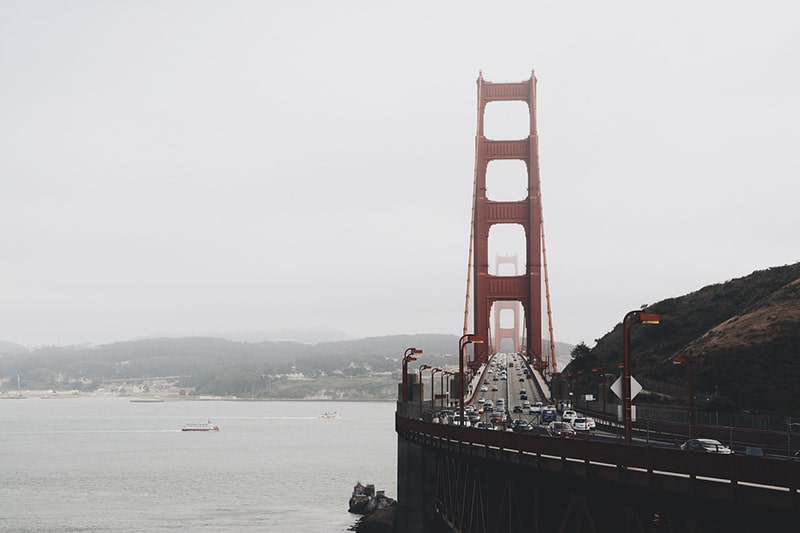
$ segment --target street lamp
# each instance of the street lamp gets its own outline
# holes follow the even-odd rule
[[[688,357],[680,356],[672,360],[673,365],[681,365],[686,364],[688,368],[689,392],[689,401],[688,405],[689,413],[689,433],[688,438],[691,439],[694,433],[695,418],[694,411],[694,406],[693,363]]]
[[[443,410],[445,406],[444,404],[445,398],[449,398],[449,385],[448,388],[448,393],[445,393],[444,380],[445,375],[453,377],[454,373],[446,370],[443,370],[440,377],[440,387],[442,399],[441,406]]]
[[[439,372],[443,372],[443,369],[436,367],[431,370],[431,410],[435,409],[435,394],[434,377],[435,373]]]
[[[414,355],[422,354],[424,350],[413,348],[407,348],[404,353],[402,364],[402,385],[403,391],[402,396],[402,400],[404,404],[407,402],[407,366],[408,362],[418,360]]]
[[[651,313],[645,313],[637,310],[628,312],[623,319],[623,365],[624,375],[623,380],[625,443],[631,445],[631,426],[632,422],[631,418],[631,395],[631,370],[629,349],[630,341],[630,329],[632,325],[640,323],[645,324],[658,324],[660,321],[660,315]]]
[[[463,334],[459,340],[459,411],[462,427],[464,427],[464,356],[464,350],[467,344],[476,343],[484,343],[483,339],[473,334]]]
[[[424,370],[432,368],[432,365],[424,364],[419,367],[419,377],[418,381],[419,393],[419,417],[422,418],[423,402],[423,396],[422,373]]]
[[[591,372],[600,372],[602,379],[602,396],[603,414],[606,415],[606,376],[604,368],[602,367],[593,367]]]

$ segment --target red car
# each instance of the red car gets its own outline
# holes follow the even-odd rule
[[[572,428],[570,424],[563,422],[551,422],[548,426],[548,432],[553,436],[557,436],[567,438],[575,436],[576,434],[575,430]]]
[[[498,387],[496,386],[497,385],[493,386],[491,390],[494,391],[498,391]]]

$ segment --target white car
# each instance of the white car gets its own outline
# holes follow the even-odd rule
[[[468,420],[464,420],[462,423],[462,419],[460,415],[454,415],[452,418],[451,425],[462,426],[467,427],[471,427],[471,422]]]
[[[488,387],[486,385],[482,385],[480,388],[480,392],[486,392],[488,391]]]
[[[582,432],[589,431],[588,419],[585,417],[576,417],[571,420],[571,425],[573,429],[577,432]]]
[[[570,423],[571,425],[571,421],[578,416],[576,412],[576,411],[567,409],[569,410],[564,410],[561,416],[563,422]]]

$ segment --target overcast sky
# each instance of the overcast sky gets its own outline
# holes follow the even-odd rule
[[[555,340],[593,345],[631,310],[758,270],[799,261],[800,75],[800,4],[795,1],[557,1],[459,2],[121,0],[115,1],[1,0],[0,17],[0,338],[29,345],[113,342],[152,334],[205,335],[256,329],[320,327],[340,329],[355,337],[411,333],[461,334],[465,298],[476,123],[476,80],[481,70],[486,81],[524,81],[536,73],[543,202]],[[499,114],[494,123],[500,137],[517,138],[514,121]],[[499,239],[493,252],[516,254]]]

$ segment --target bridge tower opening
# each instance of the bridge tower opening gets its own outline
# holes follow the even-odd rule
[[[475,146],[475,167],[472,218],[472,255],[473,333],[486,339],[491,339],[491,310],[498,304],[502,307],[508,302],[517,302],[521,305],[525,319],[524,338],[526,355],[533,366],[547,371],[550,358],[542,354],[542,294],[543,228],[538,153],[538,139],[536,117],[536,78],[532,71],[530,79],[522,82],[500,83],[485,81],[481,72],[477,80],[477,126]],[[525,267],[521,274],[510,276],[491,275],[489,271],[489,233],[495,225],[521,225],[525,236]],[[491,139],[486,137],[485,128],[486,105],[493,102],[522,102],[527,105],[527,137],[520,139]],[[523,161],[526,174],[527,192],[523,199],[491,199],[487,193],[487,169],[492,161]],[[472,360],[467,363],[473,371],[486,362],[493,349],[499,346],[499,336],[494,343],[474,344]]]
[[[520,321],[520,305],[518,300],[512,301],[497,301],[492,308],[493,324],[493,334],[490,338],[491,351],[497,352],[510,351],[518,354],[521,350]],[[504,265],[511,266],[511,276],[518,276],[518,255],[496,255],[495,260],[495,273],[500,277]],[[510,345],[510,350],[505,349]]]

